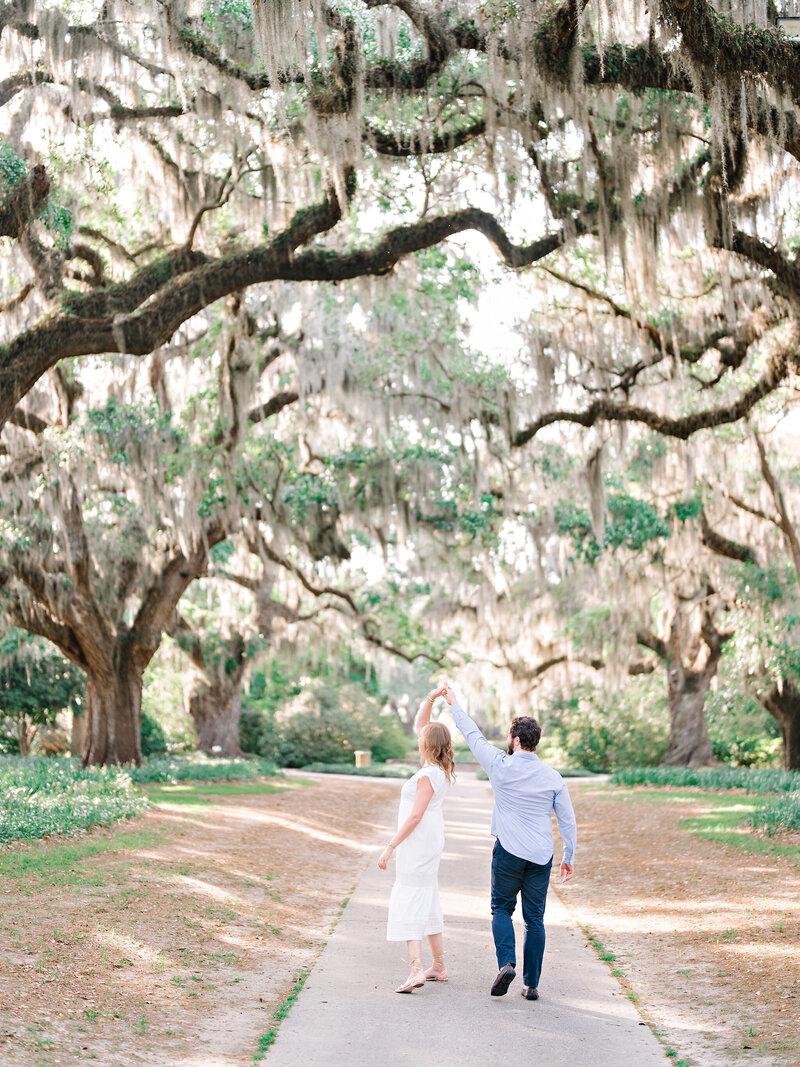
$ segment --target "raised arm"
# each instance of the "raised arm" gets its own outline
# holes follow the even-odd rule
[[[389,859],[396,847],[410,835],[420,822],[434,793],[433,786],[429,777],[423,775],[417,781],[415,798],[411,813],[395,833],[378,860],[378,866],[385,871]]]
[[[439,697],[445,695],[446,685],[442,687],[432,690],[426,697],[420,706],[415,721],[415,730],[418,736],[421,731],[430,721],[434,702]]]
[[[444,696],[451,709],[452,716],[455,724],[464,737],[472,753],[490,777],[492,769],[498,762],[503,760],[503,753],[488,741],[482,733],[477,725],[460,706],[451,687],[446,685]]]

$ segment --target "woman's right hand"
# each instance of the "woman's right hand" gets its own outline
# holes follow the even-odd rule
[[[378,865],[381,870],[386,870],[387,868],[388,861],[393,853],[394,849],[391,845],[387,845],[378,860]]]

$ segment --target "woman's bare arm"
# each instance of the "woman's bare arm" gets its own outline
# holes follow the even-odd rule
[[[410,835],[420,822],[434,793],[433,786],[428,776],[424,775],[418,779],[414,803],[410,814],[399,829],[395,833],[392,839],[379,858],[378,865],[381,869],[386,869],[387,863],[395,848]]]
[[[430,692],[426,697],[420,706],[415,721],[415,729],[418,736],[425,726],[430,722],[434,701],[440,696],[444,696],[446,687],[443,686]]]

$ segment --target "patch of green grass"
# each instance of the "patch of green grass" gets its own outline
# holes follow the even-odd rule
[[[0,853],[0,880],[7,878],[22,879],[33,875],[57,885],[96,883],[96,876],[86,870],[84,864],[86,859],[93,856],[127,850],[133,851],[151,846],[161,838],[157,831],[147,830],[132,832],[116,832],[113,836],[55,845],[35,844]]]
[[[800,792],[784,796],[780,796],[770,800],[753,813],[751,820],[752,825],[770,836],[783,831],[800,831]]]
[[[329,764],[321,763],[312,763],[301,768],[302,771],[317,773],[345,774],[349,775],[404,779],[412,777],[418,768],[400,765],[393,765],[373,764],[365,768],[357,768],[354,764],[336,763]]]
[[[287,996],[273,1013],[273,1017],[279,1023],[285,1019],[304,986],[310,972],[306,971],[300,976]],[[258,1039],[257,1050],[252,1057],[253,1062],[260,1062],[277,1037],[278,1027],[276,1026],[269,1030]]]
[[[185,756],[176,756],[151,759],[143,762],[141,766],[130,768],[131,779],[137,783],[174,783],[187,780],[192,781],[254,780],[263,777],[274,777],[278,773],[274,764],[269,761],[261,759],[218,759],[207,757],[200,752]]]
[[[726,790],[736,788],[755,793],[783,793],[800,792],[800,773],[770,768],[737,768],[731,767],[709,768],[645,767],[634,767],[618,771],[611,776],[610,783],[622,785],[645,785],[699,788],[703,790],[714,789]]]
[[[605,962],[612,962],[616,960],[616,955],[606,950],[600,940],[592,934],[588,927],[583,927],[584,932],[589,942],[595,949],[601,959]],[[621,976],[621,970],[616,976]]]
[[[752,827],[762,802],[758,796],[748,797],[741,794],[684,789],[639,788],[632,790],[608,786],[592,794],[594,800],[622,801],[633,804],[644,802],[676,806],[701,805],[708,809],[702,814],[681,819],[681,826],[696,836],[747,853],[769,856],[785,856],[796,865],[800,865],[800,846],[784,845],[754,833]]]
[[[751,828],[758,804],[756,800],[746,800],[742,798],[722,797],[718,794],[699,794],[708,804],[709,810],[700,815],[681,820],[681,826],[697,836],[724,846],[735,848],[742,852],[770,856],[785,856],[796,865],[800,865],[800,847],[780,844],[771,838],[758,836]]]
[[[280,793],[287,790],[296,789],[311,784],[309,780],[299,778],[281,779],[280,784],[265,782],[192,782],[188,781],[172,784],[159,784],[147,785],[143,787],[148,799],[153,803],[164,803],[190,805],[207,805],[213,803],[212,797],[237,796]]]

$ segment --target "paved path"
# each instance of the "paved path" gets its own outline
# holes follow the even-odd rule
[[[429,984],[409,995],[395,995],[392,988],[407,976],[405,946],[385,941],[386,909],[393,872],[377,869],[377,851],[265,1060],[267,1067],[347,1065],[351,1067],[389,1067],[424,1062],[439,1067],[496,1067],[502,1063],[564,1067],[647,1067],[672,1063],[607,968],[597,957],[551,887],[546,914],[547,946],[538,1002],[521,999],[521,920],[518,925],[518,976],[504,998],[491,998],[488,991],[496,972],[488,914],[491,793],[488,784],[462,772],[445,805],[446,846],[440,871],[440,886],[445,916],[445,947],[450,977],[449,984]],[[394,827],[387,825],[377,845],[386,841]]]

